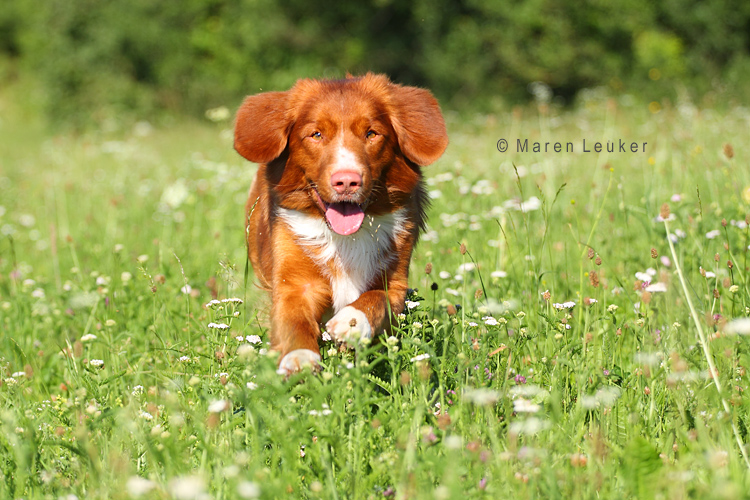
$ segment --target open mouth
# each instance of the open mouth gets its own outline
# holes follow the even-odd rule
[[[317,202],[324,212],[326,220],[331,229],[338,234],[343,235],[350,235],[358,231],[361,226],[365,216],[363,206],[352,202],[341,202],[327,203],[322,200],[317,190],[313,188],[313,192]]]

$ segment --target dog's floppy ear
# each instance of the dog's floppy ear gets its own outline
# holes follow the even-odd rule
[[[292,122],[288,109],[288,92],[267,92],[245,98],[237,113],[235,124],[235,131],[234,148],[245,158],[256,163],[267,163],[279,157],[286,147]]]
[[[402,152],[414,163],[421,166],[429,165],[438,159],[444,152],[448,144],[448,137],[443,117],[438,102],[429,91],[414,87],[392,85],[391,101],[393,105],[393,111],[391,119]]]

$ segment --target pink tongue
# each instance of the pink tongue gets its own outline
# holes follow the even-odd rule
[[[349,235],[355,233],[360,227],[364,219],[364,213],[358,205],[353,203],[331,203],[326,210],[326,218],[333,230],[340,235]]]

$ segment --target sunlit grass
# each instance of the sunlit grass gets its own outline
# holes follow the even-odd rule
[[[283,379],[276,374],[277,354],[267,348],[268,299],[246,273],[242,207],[255,169],[231,150],[231,121],[122,126],[75,137],[46,134],[9,100],[1,103],[9,118],[1,121],[0,213],[0,496],[4,498],[329,498],[669,498],[740,497],[748,490],[747,469],[735,440],[748,441],[747,367],[750,363],[747,324],[735,319],[750,316],[747,261],[750,170],[746,168],[749,112],[741,107],[723,113],[682,103],[653,112],[631,98],[608,99],[593,92],[573,110],[534,106],[495,116],[447,117],[452,143],[443,159],[424,170],[432,200],[428,231],[415,252],[410,279],[414,291],[396,331],[377,342],[348,349],[322,341],[322,371]],[[515,139],[544,142],[625,140],[649,143],[645,153],[517,153]],[[722,393],[717,391],[675,268],[680,263],[696,318],[706,334]],[[670,204],[673,254],[659,213],[663,203]],[[506,154],[495,148],[500,137],[512,143]]]

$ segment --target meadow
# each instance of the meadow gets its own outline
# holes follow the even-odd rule
[[[409,279],[414,291],[396,329],[375,342],[350,349],[322,341],[322,371],[283,378],[276,374],[277,354],[267,348],[268,297],[254,283],[244,244],[243,207],[255,167],[232,151],[231,110],[214,108],[203,122],[174,118],[126,126],[114,120],[86,134],[52,134],[32,110],[26,91],[17,88],[0,100],[0,498],[18,499],[451,498],[746,498],[750,489],[749,463],[741,444],[750,440],[750,398],[747,394],[750,361],[748,249],[750,108],[685,102],[650,103],[588,90],[572,110],[541,104],[490,115],[446,114],[451,143],[443,158],[423,171],[432,199],[428,230],[414,253]],[[582,152],[583,139],[589,144],[610,140],[646,143],[645,151]],[[517,152],[517,141],[574,143],[574,152]],[[505,154],[497,150],[501,137],[510,143]]]

